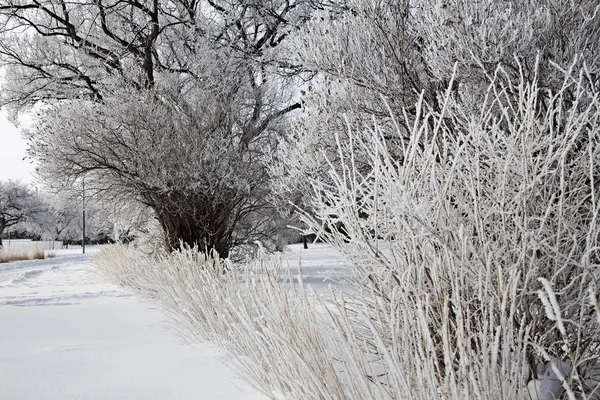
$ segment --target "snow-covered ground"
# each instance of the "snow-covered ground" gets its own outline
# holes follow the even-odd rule
[[[265,399],[263,395],[249,386],[226,366],[227,355],[209,343],[192,346],[186,344],[168,328],[164,318],[153,302],[140,300],[129,290],[108,283],[94,272],[90,259],[97,249],[91,248],[85,256],[77,249],[55,251],[56,258],[0,264],[0,400],[139,399],[149,400],[156,399]],[[312,243],[307,251],[299,245],[292,246],[281,256],[296,274],[298,262],[302,260],[304,280],[318,291],[327,291],[328,285],[348,276],[349,270],[346,263],[329,246]]]
[[[306,250],[299,244],[289,245],[284,252],[280,254],[284,266],[289,268],[294,276],[298,275],[299,271],[298,267],[300,264],[304,283],[311,286],[317,293],[327,296],[329,293],[329,285],[333,286],[339,289],[344,285],[344,290],[347,290],[346,285],[348,278],[352,275],[352,271],[348,263],[342,258],[341,254],[327,244],[319,243],[309,244]]]
[[[163,316],[152,302],[140,301],[129,291],[107,283],[93,273],[89,251],[87,255],[74,254],[80,250],[56,252],[56,258],[44,260],[0,264],[0,400],[25,400],[160,399],[264,399],[265,397],[238,378],[223,362],[226,358],[225,354],[210,344],[187,345],[168,329]]]

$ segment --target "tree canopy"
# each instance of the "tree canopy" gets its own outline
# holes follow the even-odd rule
[[[2,247],[2,235],[6,229],[35,218],[47,210],[46,204],[39,199],[35,192],[34,192],[25,185],[19,182],[8,180],[10,181],[0,181],[0,247]]]
[[[245,1],[153,1],[119,0],[87,2],[45,1],[11,1],[0,6],[0,55],[7,78],[1,101],[15,112],[35,106],[36,121],[28,136],[32,143],[31,154],[39,161],[39,174],[56,189],[71,186],[85,177],[87,186],[93,194],[138,201],[152,208],[165,232],[171,249],[178,247],[180,242],[217,250],[225,257],[232,246],[264,238],[268,220],[276,216],[269,202],[266,168],[263,155],[272,150],[290,112],[300,107],[288,85],[288,75],[294,67],[277,56],[278,49],[291,33],[307,20],[314,4],[306,1],[249,2]]]

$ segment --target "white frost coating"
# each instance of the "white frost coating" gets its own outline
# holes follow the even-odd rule
[[[551,320],[554,321],[556,320],[556,315],[555,317],[554,312],[549,300],[548,297],[544,291],[540,289],[537,293],[538,293],[538,296],[542,302],[543,306],[544,305],[547,317]]]
[[[556,321],[557,326],[563,336],[566,335],[565,329],[561,315],[561,310],[557,300],[553,289],[550,283],[547,279],[543,278],[537,278],[543,284],[547,294],[549,300],[552,307],[552,314],[553,318],[551,318],[549,313],[549,318]],[[550,311],[550,309],[547,305],[547,299],[544,304],[546,307],[546,312]],[[540,297],[544,303],[544,299],[540,296]]]
[[[418,118],[407,117],[400,129],[382,121],[338,134],[338,141],[329,140],[329,150],[316,157],[308,151],[297,158],[307,165],[327,165],[334,170],[311,175],[312,193],[310,213],[306,213],[304,221],[351,260],[363,285],[366,281],[377,298],[370,317],[379,322],[377,335],[386,335],[399,353],[396,369],[406,372],[398,392],[409,396],[463,398],[485,392],[490,398],[506,398],[526,392],[528,381],[522,378],[521,362],[530,369],[542,362],[548,372],[547,358],[552,355],[579,368],[561,383],[569,396],[585,396],[596,389],[583,383],[592,378],[598,362],[596,339],[600,333],[597,315],[589,312],[588,285],[600,278],[598,268],[582,268],[582,255],[595,252],[600,217],[590,199],[598,197],[598,185],[592,184],[600,155],[598,141],[588,139],[599,131],[600,103],[587,77],[589,69],[575,65],[562,71],[565,80],[546,105],[539,104],[540,95],[549,93],[529,79],[510,81],[510,73],[500,67],[474,114],[457,101],[443,115],[427,114],[429,109],[411,110]],[[558,372],[529,385],[553,392]],[[321,143],[335,135],[318,137],[318,130],[305,131],[302,139]],[[401,323],[387,325],[382,316],[388,313]],[[357,179],[331,179],[346,174]],[[584,148],[575,150],[575,143],[585,143]],[[557,117],[564,123],[556,130]],[[574,103],[567,97],[580,96]],[[448,125],[438,123],[444,118]]]

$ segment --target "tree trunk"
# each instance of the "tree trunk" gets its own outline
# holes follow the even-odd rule
[[[233,189],[228,192],[224,189],[216,196],[201,193],[180,191],[173,191],[166,194],[149,193],[147,204],[151,206],[166,236],[166,245],[171,250],[177,250],[184,246],[192,247],[197,246],[199,251],[206,252],[216,251],[221,258],[227,258],[233,245],[234,237],[233,233],[240,219],[239,208],[245,195]]]
[[[222,229],[223,227],[218,225],[215,220],[202,221],[204,220],[195,220],[190,216],[168,215],[157,215],[157,217],[166,235],[166,244],[170,250],[177,250],[184,246],[192,247],[197,246],[199,251],[210,253],[215,250],[221,258],[226,258],[229,256],[231,244],[231,232]]]

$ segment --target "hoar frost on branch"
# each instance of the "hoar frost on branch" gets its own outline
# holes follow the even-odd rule
[[[377,299],[367,308],[374,322],[382,312],[391,318],[390,325],[380,327],[382,336],[400,350],[397,361],[405,369],[430,365],[435,372],[428,394],[433,398],[452,381],[457,392],[448,389],[447,396],[514,398],[516,388],[530,385],[529,395],[540,388],[543,373],[567,362],[571,369],[553,390],[531,398],[552,398],[564,389],[566,394],[593,398],[598,395],[598,327],[588,294],[591,286],[597,294],[598,267],[599,123],[598,94],[600,87],[600,5],[595,1],[454,1],[356,1],[342,14],[309,23],[294,44],[299,58],[316,77],[306,96],[303,116],[294,121],[294,135],[284,142],[275,158],[283,163],[271,169],[280,179],[280,191],[303,196],[304,220],[318,235],[335,244],[357,267],[357,283],[374,291]],[[542,287],[539,277],[550,283],[565,325],[549,318],[538,294]],[[522,383],[502,382],[507,376],[520,378],[520,362],[528,371]],[[414,348],[432,356],[403,359]],[[482,375],[494,365],[503,370],[496,378]],[[422,324],[410,329],[394,325],[393,321]],[[489,355],[493,363],[486,366],[481,354]],[[486,371],[469,369],[475,364]]]
[[[251,218],[258,222],[269,215],[266,201],[267,179],[261,159],[262,151],[270,145],[268,136],[259,137],[248,143],[244,143],[242,135],[236,134],[235,100],[231,98],[215,99],[211,93],[203,93],[194,104],[187,104],[183,98],[168,98],[178,92],[160,93],[161,100],[157,100],[158,89],[146,93],[126,88],[115,92],[101,103],[79,101],[68,104],[64,102],[45,111],[30,134],[32,154],[38,159],[40,175],[51,181],[63,176],[61,183],[74,184],[68,181],[86,175],[86,190],[90,193],[106,193],[123,200],[134,199],[152,209],[165,232],[172,248],[178,247],[180,239],[189,244],[197,243],[226,255],[231,247],[243,243],[248,238],[234,231]],[[253,235],[258,240],[261,231]]]
[[[313,202],[303,220],[322,237],[335,245],[356,265],[358,286],[368,285],[379,300],[369,309],[375,322],[380,311],[400,321],[416,321],[426,325],[398,337],[392,326],[382,326],[380,334],[403,349],[427,345],[429,361],[437,372],[431,391],[447,386],[445,380],[453,376],[465,397],[495,393],[502,398],[513,398],[515,389],[529,385],[529,393],[550,399],[563,391],[590,399],[600,390],[600,329],[594,309],[590,307],[589,294],[600,279],[599,247],[600,233],[600,98],[593,78],[585,67],[580,71],[574,68],[564,73],[563,85],[555,94],[522,77],[514,92],[507,83],[509,72],[499,68],[478,113],[469,114],[470,106],[462,106],[450,86],[443,98],[442,114],[421,101],[415,116],[405,122],[413,127],[409,145],[399,146],[388,138],[404,135],[400,127],[395,133],[374,125],[374,129],[349,130],[346,137],[336,136],[338,153],[335,161],[329,160],[328,176],[311,178]],[[552,390],[539,368],[547,363],[547,372],[564,364],[563,373],[547,373],[557,381]],[[496,363],[500,369],[497,383],[486,371]],[[503,375],[525,381],[502,384]],[[550,96],[549,107],[539,107],[545,96]],[[411,368],[417,368],[421,359],[416,357]]]
[[[573,1],[568,0],[484,1],[405,0],[397,1],[382,1],[349,0],[346,8],[331,16],[311,20],[287,45],[293,49],[294,60],[303,64],[316,78],[309,82],[304,101],[304,114],[295,121],[294,135],[289,136],[278,158],[288,165],[284,170],[282,192],[296,188],[299,193],[309,193],[305,177],[324,172],[325,159],[317,156],[324,151],[330,160],[338,160],[333,131],[345,139],[348,125],[356,130],[371,125],[374,117],[385,131],[396,130],[397,123],[403,135],[392,135],[388,138],[401,146],[413,140],[409,118],[392,119],[389,115],[414,117],[420,96],[432,110],[439,113],[443,104],[440,97],[450,83],[465,113],[477,113],[491,83],[500,82],[494,78],[497,66],[501,65],[506,74],[502,81],[509,86],[504,94],[507,99],[515,96],[522,76],[529,82],[535,77],[541,96],[537,104],[541,111],[551,107],[552,98],[545,89],[555,92],[562,90],[563,72],[577,59],[577,69],[585,63],[594,87],[600,88],[600,5],[594,0]]]
[[[316,2],[279,0],[274,2],[125,0],[85,2],[11,0],[0,5],[0,55],[7,79],[2,92],[3,103],[17,112],[37,104],[38,120],[29,133],[32,143],[32,155],[40,160],[40,175],[57,187],[69,186],[84,176],[91,193],[133,199],[152,208],[165,232],[170,248],[176,248],[180,242],[216,250],[226,257],[232,246],[254,241],[270,234],[275,216],[267,201],[267,188],[262,153],[271,151],[275,136],[281,134],[285,115],[299,107],[287,91],[288,80],[278,72],[294,70],[292,65],[281,65],[276,49],[309,17]]]

